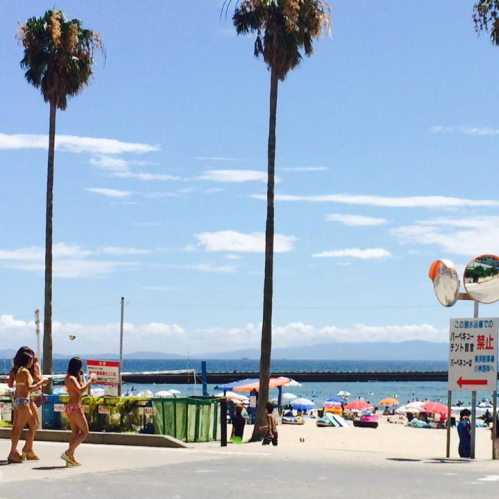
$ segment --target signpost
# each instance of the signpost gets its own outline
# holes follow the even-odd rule
[[[96,379],[95,383],[99,385],[104,385],[110,388],[107,389],[109,395],[118,395],[118,388],[120,384],[120,361],[98,360],[87,360],[87,370],[89,375],[94,374],[96,375]]]
[[[449,351],[448,386],[448,390],[452,391],[467,390],[477,390],[492,391],[496,390],[497,374],[497,362],[498,318],[460,318],[450,320]]]
[[[444,259],[435,260],[431,263],[428,274],[433,283],[435,293],[442,306],[451,307],[459,300],[472,300],[474,305],[474,317],[470,319],[450,319],[448,383],[448,402],[447,435],[446,456],[450,458],[452,391],[471,390],[471,436],[470,457],[475,458],[476,414],[476,390],[492,391],[493,409],[493,435],[497,435],[497,386],[498,318],[479,318],[478,307],[479,303],[489,304],[499,300],[499,257],[491,254],[481,254],[471,260],[464,269],[463,280],[466,293],[459,293],[460,283],[456,268],[451,261]],[[492,458],[497,459],[495,446],[492,444]]]

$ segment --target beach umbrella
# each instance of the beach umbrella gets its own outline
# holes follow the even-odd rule
[[[296,395],[292,393],[287,392],[282,394],[282,399],[288,401],[294,400],[294,399],[298,398],[297,395]]]
[[[371,404],[363,400],[358,399],[347,403],[344,407],[345,409],[352,410],[360,410],[369,408],[373,408]]]
[[[163,390],[161,391],[156,392],[154,396],[156,397],[165,398],[170,398],[174,397],[174,394],[170,391]]]
[[[413,413],[418,413],[423,411],[424,410],[422,406],[424,405],[424,401],[412,401],[414,402],[409,402],[409,403],[396,409],[396,413],[400,414]]]
[[[427,412],[434,413],[439,413],[445,415],[449,414],[448,413],[448,407],[440,402],[436,402],[432,401],[433,402],[427,402],[422,405],[423,410]]]
[[[302,387],[301,383],[297,382],[296,380],[290,379],[289,383],[286,384],[286,386]]]
[[[338,402],[342,403],[345,402],[345,399],[341,397],[335,396],[328,398],[327,401],[328,402]]]
[[[304,398],[297,398],[290,402],[290,404],[293,409],[300,410],[309,410],[314,408],[316,404],[312,401],[308,399]]]
[[[377,403],[380,405],[398,405],[399,403],[400,402],[396,399],[392,397],[387,397],[385,398],[384,398]]]
[[[174,395],[180,395],[181,393],[181,391],[176,389],[170,389],[169,392]]]
[[[342,403],[337,401],[325,401],[323,405],[324,408],[341,408]]]
[[[348,397],[352,394],[351,393],[347,391],[343,391],[343,390],[337,393],[338,396],[343,397]]]
[[[226,391],[225,394],[222,392],[215,395],[215,397],[216,397],[220,398],[225,397],[230,400],[242,402],[245,402],[249,400],[247,396],[230,391]]]
[[[141,397],[151,397],[153,396],[153,392],[149,390],[145,389],[147,390],[143,390],[136,394],[136,396]]]
[[[492,408],[493,406],[490,402],[486,401],[479,403],[478,407],[481,408]],[[1,387],[0,389],[1,391]]]

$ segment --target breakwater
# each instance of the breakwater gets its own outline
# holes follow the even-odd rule
[[[290,372],[271,372],[271,377],[277,377],[282,376],[294,379],[299,382],[356,382],[379,381],[401,382],[424,381],[437,381],[448,382],[448,371],[347,371],[343,372],[337,371],[292,371]],[[180,384],[194,382],[194,375],[197,382],[201,382],[201,373],[184,373],[180,374],[170,373],[152,373],[129,372],[122,375],[123,381],[127,383],[162,384]],[[222,384],[249,378],[259,378],[259,372],[251,372],[235,371],[233,372],[207,372],[207,380],[208,384]]]

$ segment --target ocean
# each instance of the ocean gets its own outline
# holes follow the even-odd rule
[[[384,397],[396,397],[401,404],[415,399],[447,402],[447,382],[391,382],[371,381],[369,382],[304,382],[298,387],[283,388],[283,392],[289,392],[312,400],[319,406],[330,397],[335,395],[341,390],[351,392],[350,399],[361,397],[375,404]],[[367,371],[441,371],[447,369],[447,361],[381,361],[305,360],[276,359],[272,361],[271,371],[290,373],[300,371],[348,371],[352,372]],[[123,369],[126,372],[193,369],[201,373],[201,360],[176,359],[172,360],[146,359],[125,359]],[[259,372],[259,361],[254,359],[206,360],[208,372]],[[154,392],[174,388],[181,391],[182,395],[202,395],[202,386],[186,376],[186,383],[170,385],[162,384],[124,384],[123,391],[132,391],[136,393],[146,389]],[[468,406],[471,400],[471,391],[453,392],[453,402],[461,401]],[[64,373],[67,367],[67,359],[54,359],[54,373]],[[478,401],[483,398],[491,400],[491,392],[477,392]],[[209,395],[219,393],[215,386],[208,384]],[[271,397],[277,397],[277,389],[271,389]]]

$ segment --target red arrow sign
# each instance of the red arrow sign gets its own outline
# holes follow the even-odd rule
[[[473,380],[469,379],[471,380],[462,379],[462,377],[461,377],[457,380],[457,384],[461,387],[464,385],[487,385],[487,380],[480,379],[480,380],[477,379]]]

